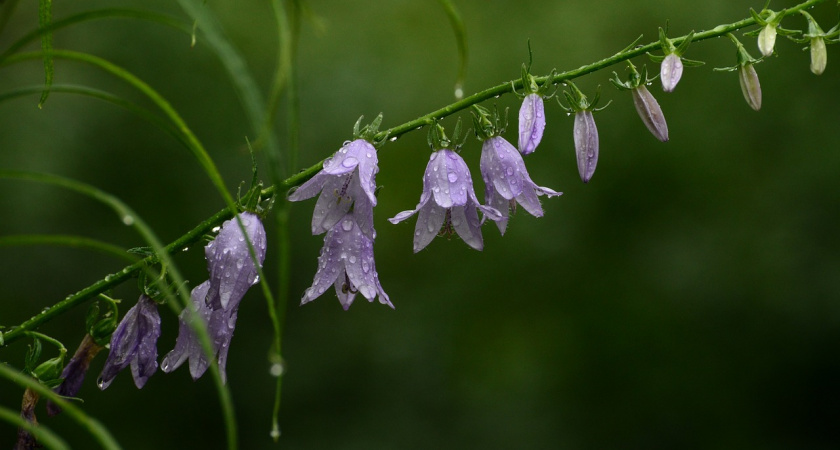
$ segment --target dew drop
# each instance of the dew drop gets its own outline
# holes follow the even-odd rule
[[[458,175],[456,173],[452,172],[451,172],[449,173],[448,174],[448,179],[451,183],[455,183],[458,179]]]
[[[129,226],[133,224],[134,223],[134,219],[133,217],[129,215],[126,215],[122,217],[122,221],[125,225]]]
[[[284,372],[284,366],[280,363],[273,363],[270,368],[269,372],[270,372],[271,376],[276,377],[277,377],[281,376]]]
[[[212,232],[216,233],[214,232],[219,232],[221,228],[222,227],[217,226],[213,228],[212,231]]]
[[[390,142],[394,142],[397,141],[398,137],[396,136],[394,136],[388,139]]]

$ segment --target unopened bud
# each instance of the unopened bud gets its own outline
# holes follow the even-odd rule
[[[822,37],[811,39],[810,47],[811,59],[810,70],[816,75],[821,75],[825,70],[827,62],[827,55],[825,41]]]
[[[680,57],[673,53],[666,55],[661,64],[661,69],[660,76],[662,83],[664,92],[671,92],[674,90],[682,75],[683,69],[683,64]]]
[[[758,47],[763,56],[767,57],[773,55],[777,34],[777,30],[775,25],[769,23],[760,31],[758,38]]]
[[[575,115],[574,128],[574,138],[579,174],[583,183],[588,183],[593,175],[597,164],[599,152],[599,139],[597,129],[592,112],[589,110],[578,111]]]
[[[745,99],[751,108],[757,111],[761,109],[762,96],[760,84],[757,74],[754,68],[753,64],[745,64],[738,68],[739,79],[743,94]]]
[[[667,124],[659,104],[643,83],[631,90],[635,107],[641,119],[650,132],[658,139],[663,142],[669,141]]]

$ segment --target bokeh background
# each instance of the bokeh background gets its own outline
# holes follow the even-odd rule
[[[588,94],[599,85],[611,106],[597,116],[602,151],[597,173],[587,186],[578,179],[569,117],[549,101],[544,141],[526,161],[534,181],[565,193],[544,203],[544,219],[517,212],[503,239],[493,225],[484,226],[486,250],[476,253],[457,239],[438,238],[422,253],[412,254],[413,220],[394,227],[385,219],[416,204],[428,155],[424,129],[381,148],[376,253],[379,275],[397,310],[360,299],[345,313],[331,292],[301,308],[296,301],[312,280],[322,239],[308,233],[313,201],[293,206],[291,296],[285,333],[281,448],[390,449],[464,448],[603,449],[827,449],[840,447],[840,258],[839,48],[830,46],[827,72],[818,78],[809,72],[807,51],[780,37],[776,56],[757,66],[765,98],[758,114],[743,101],[736,74],[710,70],[735,64],[734,46],[724,38],[692,45],[688,57],[708,61],[704,67],[687,69],[676,91],[666,96],[657,82],[652,87],[668,119],[671,141],[663,144],[652,138],[637,116],[629,94],[611,88],[606,70],[578,81]],[[314,17],[303,22],[297,66],[301,105],[301,167],[308,167],[337,150],[360,115],[385,114],[384,127],[402,123],[452,102],[458,56],[447,17],[436,0],[312,1],[305,2]],[[0,103],[0,168],[49,172],[91,183],[124,199],[168,242],[224,206],[197,162],[171,137],[127,112],[90,98],[54,93],[40,111],[36,95]],[[466,94],[518,77],[530,38],[536,74],[571,69],[615,53],[643,33],[647,43],[669,19],[672,36],[742,19],[762,1],[458,0],[470,45]],[[90,52],[129,69],[167,97],[208,148],[231,190],[251,176],[245,137],[254,137],[228,77],[206,44],[190,48],[189,36],[160,25],[128,20],[102,20],[56,32],[55,47]],[[211,379],[192,381],[185,369],[155,375],[141,392],[124,372],[105,393],[93,385],[105,356],[96,359],[81,394],[86,411],[105,422],[127,449],[222,448],[225,436]],[[63,247],[0,248],[0,325],[13,325],[122,266],[115,258]],[[27,233],[80,234],[130,248],[144,243],[106,208],[76,194],[30,183],[0,180],[0,235]],[[244,449],[275,448],[269,437],[274,378],[268,373],[271,330],[261,292],[254,288],[243,302],[227,369]],[[268,1],[206,2],[248,62],[263,91],[268,91],[275,62],[276,34]],[[58,60],[55,83],[81,83],[143,102],[133,89],[89,66]],[[55,2],[54,19],[87,10],[120,6],[187,16],[173,1]],[[43,82],[42,65],[36,61],[0,68],[1,90]],[[0,37],[0,49],[37,26],[37,2],[23,2]],[[41,328],[75,349],[83,331],[84,307]],[[68,417],[45,418],[41,419],[79,449],[95,445]],[[202,251],[196,248],[175,258],[186,277],[196,284],[206,277]],[[164,307],[160,355],[174,346],[177,319]],[[15,409],[21,393],[17,386],[0,380],[0,404]],[[827,30],[837,21],[837,6],[830,1],[812,11]],[[462,152],[478,180],[479,142],[469,140]],[[0,359],[20,367],[25,344],[0,349]],[[516,97],[507,95],[495,103],[512,109],[509,139],[515,142]],[[130,306],[139,293],[132,282],[114,292]],[[14,428],[0,423],[0,448],[12,445]],[[802,29],[807,22],[796,16],[783,26]],[[276,269],[276,254],[269,253],[266,270]],[[285,137],[285,114],[279,114],[278,132]],[[748,49],[757,57],[754,38],[743,38]],[[772,2],[776,10],[795,2]]]

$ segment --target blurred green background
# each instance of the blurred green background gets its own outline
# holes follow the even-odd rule
[[[584,186],[577,176],[570,121],[555,103],[547,103],[548,126],[541,146],[526,160],[533,180],[565,194],[543,202],[545,218],[516,213],[503,240],[493,225],[484,226],[485,250],[477,253],[458,240],[438,238],[422,253],[412,255],[413,220],[394,227],[385,219],[417,204],[428,154],[424,129],[381,148],[376,250],[379,275],[397,310],[361,299],[345,313],[332,292],[301,308],[296,302],[312,279],[322,238],[309,235],[312,201],[293,206],[291,297],[285,334],[281,448],[390,449],[464,448],[593,449],[831,449],[840,447],[840,236],[840,153],[838,48],[830,45],[826,74],[813,77],[801,46],[779,38],[778,55],[757,66],[765,98],[760,114],[746,106],[735,74],[712,72],[711,68],[734,65],[734,46],[724,38],[692,45],[687,57],[708,61],[702,68],[688,68],[675,92],[666,96],[657,81],[652,87],[668,120],[671,141],[662,145],[649,134],[637,116],[629,94],[612,90],[607,71],[584,77],[578,84],[588,94],[601,84],[603,98],[614,103],[596,117],[601,139],[600,163],[592,181]],[[358,117],[385,113],[384,128],[402,123],[452,102],[457,63],[456,42],[444,11],[435,0],[313,1],[306,2],[318,22],[304,21],[298,57],[301,110],[301,167],[308,167],[338,149]],[[72,177],[111,192],[130,204],[168,243],[224,206],[196,161],[171,137],[127,112],[86,97],[54,93],[40,111],[36,95],[0,103],[0,168],[40,171]],[[647,43],[669,19],[672,36],[742,19],[762,1],[516,1],[455,0],[464,18],[470,52],[465,92],[469,94],[517,77],[531,41],[535,74],[575,68],[615,53],[643,33]],[[93,53],[129,69],[167,97],[207,147],[232,190],[251,176],[245,139],[254,137],[228,77],[205,44],[190,48],[189,36],[159,25],[129,20],[102,20],[56,32],[55,47]],[[127,449],[223,448],[221,412],[209,377],[193,383],[185,369],[155,375],[141,392],[123,372],[105,393],[93,385],[105,356],[96,359],[81,394],[85,410],[105,423]],[[0,248],[0,325],[13,325],[123,266],[111,257],[63,247]],[[144,244],[106,208],[78,195],[30,183],[0,180],[0,235],[39,233],[76,234],[98,238],[128,248]],[[261,292],[254,288],[243,303],[227,369],[244,449],[274,448],[269,436],[274,379],[268,373],[271,330]],[[264,92],[268,90],[275,64],[276,34],[268,1],[207,2],[250,65]],[[82,83],[143,102],[133,89],[90,66],[58,60],[55,83]],[[85,1],[55,3],[53,18],[102,7],[130,7],[187,17],[173,1]],[[36,61],[0,68],[2,91],[43,82],[43,65]],[[41,329],[75,349],[83,331],[84,306]],[[37,2],[23,2],[0,37],[0,50],[37,25]],[[39,418],[78,448],[93,448],[93,441],[66,416],[48,418],[39,408]],[[203,252],[196,248],[175,258],[193,286],[206,278]],[[177,319],[164,307],[160,356],[173,348]],[[478,173],[479,142],[470,140],[463,151],[483,199]],[[20,388],[0,380],[0,405],[19,406]],[[837,21],[835,1],[812,11],[827,30]],[[20,368],[25,345],[22,341],[0,352],[0,359]],[[515,142],[516,97],[498,98],[499,108],[512,108],[509,139]],[[139,293],[129,282],[114,293],[131,306]],[[11,445],[15,430],[0,423],[0,448]],[[783,25],[803,29],[805,20],[794,16]],[[743,38],[748,50],[758,57],[754,38]],[[269,252],[266,270],[276,270],[276,254]],[[276,122],[285,140],[285,113]],[[776,10],[796,2],[772,2]]]

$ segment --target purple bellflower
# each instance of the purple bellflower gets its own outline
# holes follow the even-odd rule
[[[598,162],[599,150],[599,140],[597,128],[594,120],[593,113],[605,109],[609,104],[600,108],[594,108],[599,99],[599,94],[595,95],[594,99],[590,102],[584,94],[570,81],[564,82],[570,87],[571,93],[567,91],[563,92],[569,104],[568,108],[560,104],[567,112],[575,112],[573,133],[579,174],[583,183],[588,183],[592,177]]]
[[[352,209],[352,213],[363,232],[370,238],[374,238],[373,217],[373,208],[377,202],[375,195],[375,177],[378,171],[376,148],[368,141],[360,138],[346,144],[323,164],[323,169],[289,195],[289,201],[300,201],[319,195],[312,218],[312,235],[318,235],[329,231]]]
[[[349,309],[357,294],[360,293],[371,302],[378,295],[380,303],[395,308],[381,286],[375,266],[373,251],[373,240],[362,231],[355,219],[355,215],[348,213],[325,235],[323,248],[318,259],[318,266],[312,286],[307,289],[300,304],[307,303],[322,295],[332,284],[340,303],[345,310]]]
[[[226,379],[225,365],[235,326],[238,308],[222,309],[213,310],[205,301],[211,288],[209,279],[192,290],[190,306],[182,311],[179,317],[179,332],[174,349],[166,355],[161,364],[161,369],[166,373],[172,372],[189,359],[189,371],[194,380],[202,376],[209,366],[212,359],[217,359],[223,383]],[[209,359],[203,350],[200,340],[193,330],[190,321],[199,319],[203,321],[212,344],[213,358]]]
[[[209,366],[211,359],[207,358],[199,340],[192,328],[191,321],[201,319],[204,323],[212,344],[213,356],[218,362],[223,381],[225,380],[225,364],[237,317],[238,306],[249,288],[259,281],[258,273],[243,233],[236,219],[225,221],[216,239],[206,245],[205,251],[210,279],[193,289],[189,306],[182,311],[179,317],[179,332],[174,349],[166,355],[160,368],[168,374],[189,359],[190,373],[194,379],[200,378]],[[266,236],[264,228],[258,216],[249,212],[243,212],[239,216],[256,253],[260,266],[264,261],[266,250]]]
[[[403,211],[388,220],[396,224],[418,213],[414,239],[414,253],[418,252],[424,248],[440,233],[452,234],[453,230],[471,247],[477,250],[483,250],[483,239],[480,228],[483,221],[479,219],[477,211],[481,210],[487,218],[496,221],[503,219],[501,213],[493,207],[485,206],[479,203],[475,194],[470,172],[465,162],[458,153],[447,148],[450,143],[439,124],[434,124],[431,128],[429,138],[430,146],[441,149],[432,153],[424,174],[423,190],[419,202],[414,210]],[[460,126],[457,126],[455,134],[456,140]]]
[[[205,246],[205,257],[208,262],[208,268],[210,276],[210,288],[207,295],[207,302],[214,309],[222,308],[227,310],[236,308],[248,289],[259,281],[258,271],[250,254],[249,248],[241,229],[236,220],[232,219],[224,223],[217,237]],[[249,212],[243,212],[239,216],[253,246],[260,264],[264,261],[266,253],[266,235],[265,230],[258,216]]]
[[[135,385],[141,389],[157,369],[157,349],[156,344],[161,332],[160,327],[161,322],[156,303],[150,298],[145,295],[141,295],[136,305],[127,312],[112,335],[110,343],[110,352],[97,383],[98,387],[103,390],[109,386],[117,374],[130,365]]]
[[[562,194],[551,189],[537,186],[530,178],[521,155],[508,141],[501,136],[505,129],[500,127],[497,113],[492,121],[490,111],[475,104],[472,109],[476,136],[483,142],[480,164],[480,169],[485,185],[485,200],[488,205],[498,210],[502,217],[496,222],[501,234],[505,232],[511,208],[515,211],[517,203],[535,217],[540,217],[544,214],[538,198],[539,195],[558,196]]]

